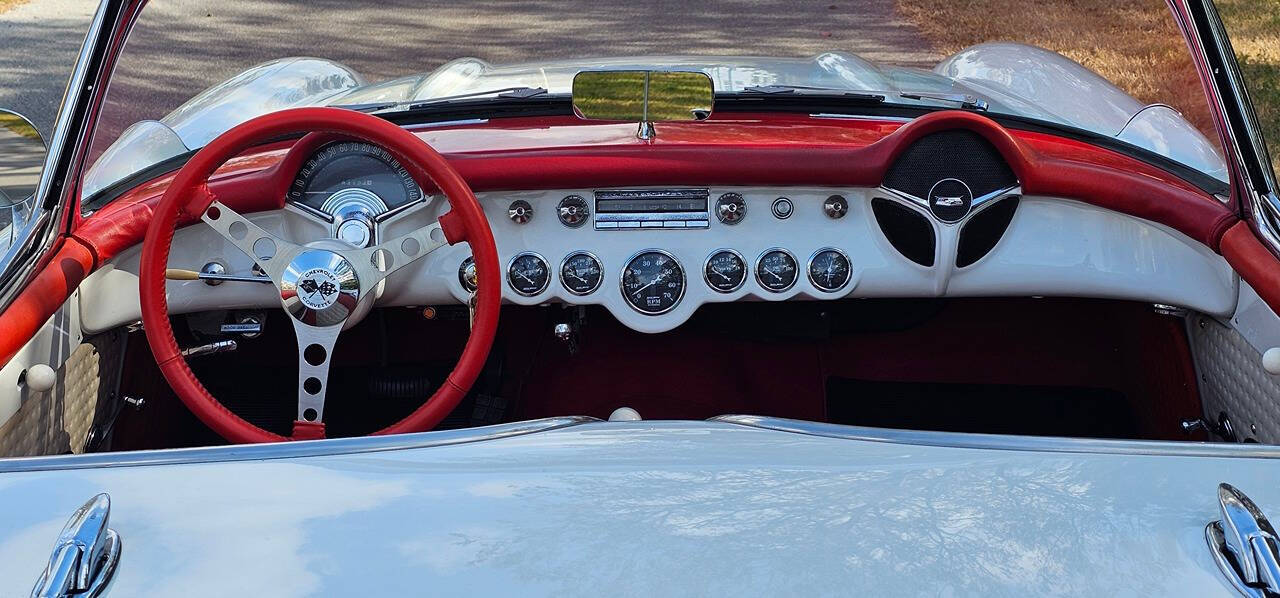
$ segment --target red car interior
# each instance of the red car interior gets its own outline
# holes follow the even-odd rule
[[[769,114],[731,114],[692,124],[664,123],[655,142],[636,140],[631,124],[584,125],[570,118],[511,118],[470,126],[409,129],[439,151],[466,184],[475,191],[659,184],[816,185],[878,186],[900,152],[924,135],[951,129],[971,130],[992,143],[1017,175],[1024,193],[1076,200],[1166,225],[1221,253],[1273,309],[1280,309],[1280,266],[1230,205],[1160,168],[1106,149],[1046,133],[1008,129],[981,115],[945,110],[902,123],[889,120],[852,120]],[[692,329],[653,336],[631,332],[602,314],[598,328],[612,339],[590,358],[615,364],[638,360],[664,365],[672,380],[636,378],[631,387],[650,398],[644,404],[658,417],[708,416],[737,410],[821,420],[831,415],[832,380],[864,385],[890,380],[905,383],[956,382],[928,340],[962,338],[955,328],[984,325],[985,345],[954,348],[982,356],[977,362],[993,364],[970,383],[1109,389],[1123,393],[1144,437],[1173,438],[1178,418],[1195,416],[1198,402],[1185,334],[1174,325],[1139,316],[1113,349],[1127,360],[1128,368],[1098,350],[1100,338],[1081,336],[1077,320],[1083,312],[1117,321],[1115,313],[1131,314],[1134,304],[1100,301],[960,300],[917,326],[872,335],[834,334],[781,356],[769,354],[771,345],[733,344],[721,349],[724,339]],[[141,184],[94,214],[76,218],[73,232],[12,308],[0,315],[0,327],[14,332],[0,340],[0,359],[8,361],[86,275],[119,252],[142,241],[148,225],[164,228],[193,223],[192,210],[157,219],[158,205],[179,201],[171,189],[192,187],[196,181],[167,174]],[[246,149],[209,176],[208,192],[241,214],[279,208],[294,171],[312,150],[339,134],[331,130],[251,149],[243,145],[218,147],[217,161]],[[617,378],[573,378],[574,368],[537,368],[535,362],[551,358],[549,353],[518,354],[537,344],[506,338],[527,317],[508,307],[497,346],[534,373],[520,379],[521,388],[501,391],[514,399],[508,418],[577,413],[604,416],[606,407],[591,397],[607,397]],[[699,356],[735,356],[740,361],[821,359],[797,369],[807,377],[755,383],[733,395],[713,391],[713,379],[681,372],[679,365]],[[691,403],[662,398],[659,388],[697,388],[701,400]],[[167,375],[208,395],[185,367]],[[154,300],[163,294],[163,280],[154,277],[148,317],[160,319]],[[760,404],[775,391],[795,399],[784,404]],[[181,363],[170,339],[171,354],[159,356],[165,364]],[[150,253],[151,268],[163,268],[164,254]],[[414,149],[403,143],[389,148],[401,157]],[[560,392],[570,381],[591,392]],[[199,154],[202,170],[213,171],[215,164]],[[469,376],[477,375],[482,364],[471,360]],[[1046,320],[1063,326],[1054,332],[1043,329]],[[131,359],[140,351],[134,338]],[[278,439],[274,432],[256,439]],[[133,383],[149,384],[142,374]]]

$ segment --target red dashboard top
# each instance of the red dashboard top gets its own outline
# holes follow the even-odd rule
[[[941,111],[906,122],[895,120],[831,118],[784,114],[729,114],[698,122],[657,124],[657,140],[648,142],[635,138],[635,123],[586,123],[573,117],[507,118],[480,123],[411,127],[417,135],[445,156],[475,191],[518,190],[663,185],[734,185],[878,187],[895,158],[912,142],[929,133],[958,128],[974,131],[992,143],[1011,166],[1026,193],[1073,199],[1161,223],[1217,250],[1223,234],[1238,218],[1229,207],[1189,183],[1155,166],[1107,149],[1048,134],[1010,130],[981,115],[959,111]],[[333,136],[317,132],[296,141],[280,142],[228,161],[211,180],[210,188],[220,199],[242,213],[282,208],[286,189],[309,153]],[[173,176],[171,172],[139,186],[75,225],[75,235],[94,252],[95,265],[140,242],[155,206]],[[426,191],[430,182],[417,173]]]

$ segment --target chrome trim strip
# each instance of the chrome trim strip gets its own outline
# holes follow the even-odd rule
[[[1169,441],[1122,440],[965,433],[890,429],[804,421],[791,419],[744,415],[724,415],[707,420],[762,429],[824,437],[885,443],[953,448],[1066,453],[1205,457],[1280,458],[1280,446],[1239,443],[1213,443]]]
[[[953,226],[963,223],[979,212],[1000,200],[1010,196],[1022,196],[1022,191],[1019,183],[1009,187],[996,190],[972,199],[969,210],[961,220],[949,222],[938,219],[933,213],[927,201],[910,194],[891,188],[883,186],[877,187],[876,191],[888,196],[883,198],[902,204],[921,208],[924,215],[939,224]]]
[[[282,459],[368,453],[463,444],[525,435],[600,421],[589,416],[550,418],[472,428],[393,435],[257,444],[142,451],[118,453],[101,453],[0,459],[0,473],[85,469]]]
[[[911,117],[877,116],[850,114],[828,113],[812,113],[808,116],[812,118],[822,118],[852,120],[879,121],[900,122],[909,122],[915,119]]]

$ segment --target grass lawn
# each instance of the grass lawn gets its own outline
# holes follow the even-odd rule
[[[1165,2],[1158,0],[1070,0],[1028,3],[1021,0],[896,0],[897,9],[941,52],[948,55],[968,46],[987,41],[1015,41],[1054,50],[1092,69],[1141,101],[1171,104],[1211,139],[1216,139],[1204,96],[1188,51]],[[1274,163],[1280,164],[1280,0],[1216,0],[1232,38],[1269,143]]]

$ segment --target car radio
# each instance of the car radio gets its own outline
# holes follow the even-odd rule
[[[607,190],[595,192],[595,229],[600,230],[622,230],[663,228],[670,229],[709,228],[709,191],[705,189],[645,189],[641,190]]]

